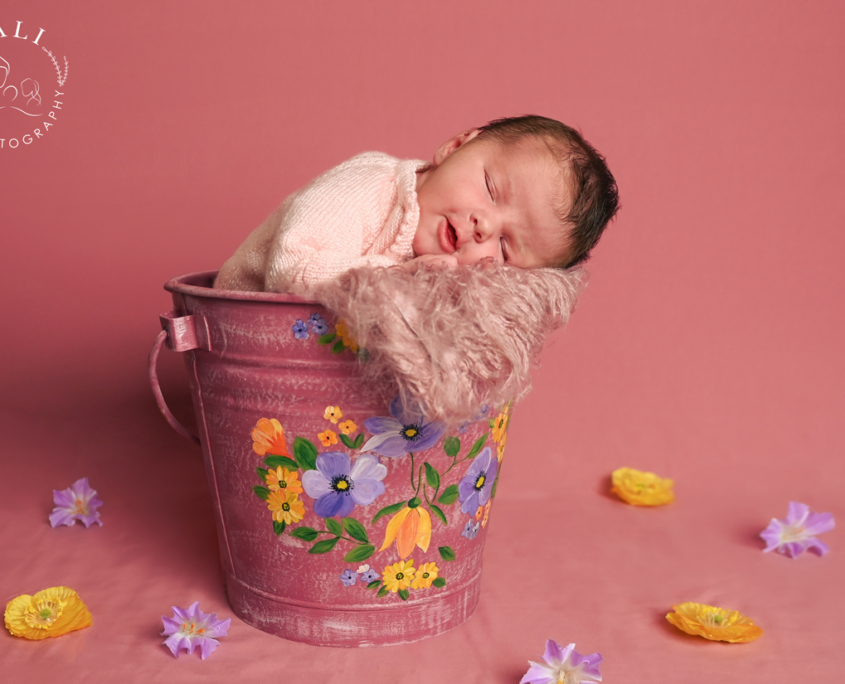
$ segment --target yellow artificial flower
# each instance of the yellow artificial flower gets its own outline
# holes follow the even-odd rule
[[[280,423],[277,419],[269,419],[263,418],[258,420],[256,427],[252,430],[253,448],[256,453],[261,456],[268,454],[284,456],[290,456],[287,450],[285,435],[284,430]]]
[[[280,466],[274,469],[270,468],[264,480],[271,491],[284,490],[297,494],[302,493],[303,489],[301,483],[298,478],[298,471],[292,471]]]
[[[427,510],[421,507],[411,508],[406,506],[393,516],[387,525],[384,542],[380,551],[387,549],[395,540],[400,559],[406,559],[412,552],[416,545],[425,552],[429,547],[432,525],[430,515]]]
[[[337,434],[329,429],[317,435],[322,444],[327,447],[338,443]]]
[[[338,320],[335,327],[337,335],[340,337],[344,345],[349,348],[353,352],[358,352],[358,344],[350,334],[346,323],[342,320]]]
[[[510,405],[508,406],[494,419],[492,429],[492,437],[494,442],[499,443],[502,439],[506,432],[508,421]]]
[[[673,487],[674,483],[672,479],[662,478],[653,473],[640,471],[630,468],[624,467],[612,472],[612,486],[611,491],[628,504],[640,506],[657,506],[671,503],[674,499]]]
[[[672,624],[688,634],[701,636],[707,639],[724,641],[732,643],[743,643],[752,641],[762,636],[763,630],[750,619],[736,611],[732,611],[717,607],[690,602],[686,602],[672,607],[675,612],[666,614],[666,619]]]
[[[350,419],[343,422],[338,426],[342,433],[347,435],[354,432],[358,429],[356,424]]]
[[[386,566],[382,574],[384,585],[390,592],[397,592],[402,589],[407,589],[410,585],[414,578],[415,570],[413,566],[413,559],[406,561],[402,560],[390,566]]]
[[[267,499],[268,508],[272,511],[274,520],[288,524],[296,523],[304,517],[305,511],[303,502],[299,499],[297,494],[286,490],[279,490],[271,491]]]
[[[324,419],[329,420],[334,424],[337,424],[339,420],[344,416],[339,406],[328,406],[325,410],[324,415]]]
[[[92,625],[92,616],[76,592],[68,587],[59,586],[46,589],[38,592],[32,596],[24,594],[13,599],[7,604],[5,612],[5,624],[11,635],[33,640],[38,640],[50,637],[57,637]]]
[[[421,589],[431,587],[433,581],[438,578],[439,569],[434,561],[429,563],[425,563],[419,567],[416,571],[414,579],[411,585],[413,589]]]

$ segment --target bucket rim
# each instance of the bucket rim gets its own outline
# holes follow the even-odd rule
[[[176,293],[209,299],[220,299],[237,301],[268,302],[306,304],[318,304],[318,303],[298,295],[267,292],[250,292],[218,289],[197,283],[213,283],[218,271],[210,270],[184,274],[171,279],[164,284],[164,289],[172,293]]]

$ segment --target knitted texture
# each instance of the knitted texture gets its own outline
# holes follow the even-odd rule
[[[476,418],[481,407],[498,407],[510,400],[519,401],[530,389],[530,368],[535,365],[548,334],[566,323],[587,276],[583,269],[521,269],[495,264],[478,264],[442,270],[429,270],[422,267],[412,273],[400,268],[356,268],[315,288],[314,297],[345,322],[359,346],[368,351],[360,367],[368,386],[379,388],[387,401],[398,392],[406,406],[416,402],[428,418],[456,425]]]
[[[308,295],[316,284],[336,277],[350,269],[363,266],[391,266],[413,258],[412,242],[420,219],[416,193],[417,171],[426,164],[417,160],[400,160],[382,153],[368,152],[356,156],[321,175],[305,187],[289,196],[277,210],[254,231],[222,267],[214,287],[228,290],[283,292]]]

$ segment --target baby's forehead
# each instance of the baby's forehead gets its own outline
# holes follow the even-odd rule
[[[526,135],[512,140],[496,140],[494,151],[495,161],[502,172],[510,175],[527,172],[538,180],[542,179],[546,181],[543,185],[549,189],[549,202],[560,221],[565,222],[571,209],[575,194],[573,183],[571,156],[561,145],[548,141],[541,137],[532,135]]]

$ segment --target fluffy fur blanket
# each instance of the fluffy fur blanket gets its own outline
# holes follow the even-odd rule
[[[346,322],[354,339],[369,352],[367,360],[361,364],[363,374],[388,396],[400,393],[404,404],[415,402],[429,419],[455,424],[476,418],[482,406],[496,407],[522,398],[530,389],[529,369],[535,364],[548,333],[566,323],[586,278],[584,270],[520,269],[494,264],[484,264],[441,270],[421,269],[411,273],[401,268],[355,268],[335,280],[319,285],[311,296]]]

